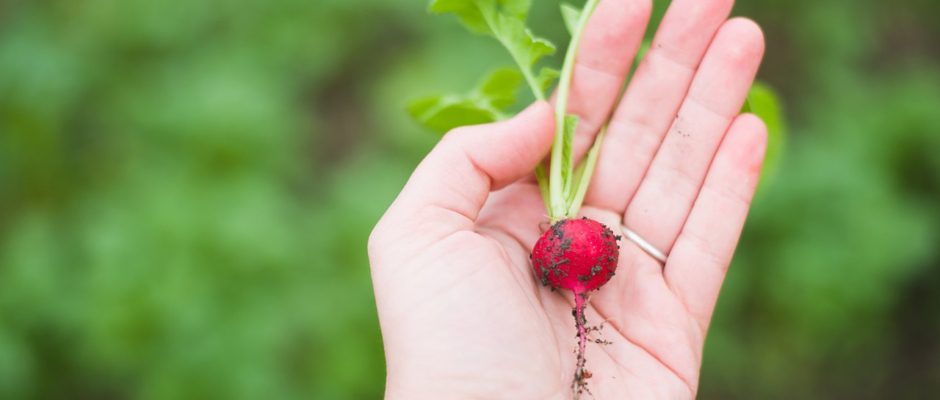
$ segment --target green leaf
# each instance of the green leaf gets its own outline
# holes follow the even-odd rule
[[[516,94],[523,81],[523,76],[519,71],[513,68],[504,67],[493,71],[488,75],[474,92],[475,97],[480,101],[488,102],[493,107],[501,110],[514,104],[517,100]]]
[[[551,42],[545,39],[537,37],[526,27],[524,19],[519,19],[502,14],[497,17],[494,33],[512,55],[519,65],[525,69],[530,69],[542,57],[554,54],[556,48]]]
[[[555,80],[560,76],[560,71],[556,69],[548,67],[543,67],[540,71],[536,79],[538,85],[543,92],[547,93],[550,89]]]
[[[434,96],[416,100],[409,105],[408,110],[412,117],[419,123],[430,130],[440,133],[444,133],[459,126],[481,124],[495,121],[502,116],[493,109],[475,102],[471,99],[452,96]]]
[[[499,40],[507,49],[523,70],[530,69],[541,57],[553,54],[555,50],[555,45],[545,39],[534,36],[526,26],[526,20],[531,3],[529,0],[433,0],[429,7],[429,11],[438,14],[450,13],[455,14],[462,23],[472,31],[480,34],[492,36]]]
[[[561,180],[563,189],[563,198],[568,200],[572,185],[572,181],[573,167],[572,163],[573,157],[573,139],[579,120],[577,116],[571,115],[565,115],[562,145],[561,172]],[[568,206],[564,206],[566,212]]]
[[[450,95],[425,97],[412,102],[408,108],[409,113],[421,125],[435,132],[443,133],[460,126],[492,122],[503,118],[503,111],[517,101],[516,94],[522,83],[522,76],[515,68],[503,67],[495,70],[482,80],[478,86],[467,95]]]
[[[518,66],[537,99],[544,99],[544,92],[532,71],[533,66],[544,56],[554,54],[555,46],[547,40],[535,36],[526,26],[526,20],[531,3],[530,0],[433,0],[428,8],[430,12],[440,14],[448,13],[455,14],[462,23],[473,32],[494,37],[506,48]]]
[[[569,35],[573,35],[577,28],[578,24],[580,18],[581,10],[575,6],[569,3],[561,3],[560,7],[562,16],[567,30]]]
[[[492,34],[492,31],[477,4],[477,1],[467,0],[435,0],[430,3],[428,10],[432,13],[437,14],[443,14],[450,13],[455,14],[464,25],[470,30],[479,34]]]
[[[649,40],[644,40],[641,44],[636,54],[635,59],[635,65],[639,65],[650,49],[651,43]]]
[[[750,90],[742,112],[752,112],[761,118],[767,126],[768,132],[768,142],[763,170],[763,174],[766,181],[776,173],[780,157],[784,147],[786,138],[786,129],[782,113],[782,105],[776,92],[768,86],[760,82],[755,82]]]
[[[542,164],[538,164],[535,169],[535,174],[539,188],[541,196],[543,200],[546,210],[550,210],[550,195],[548,181],[548,177]]]
[[[531,0],[432,0],[428,8],[431,13],[438,14],[455,14],[462,23],[472,31],[481,34],[496,35],[488,20],[494,17],[498,13],[522,20],[526,20],[531,4]]]

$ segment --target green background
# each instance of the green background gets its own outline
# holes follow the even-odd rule
[[[417,162],[438,139],[407,119],[407,101],[428,94],[467,89],[490,68],[511,63],[497,43],[465,33],[454,18],[426,16],[424,1],[349,0],[0,0],[0,398],[93,399],[372,399],[383,394],[384,363],[365,250],[367,234]],[[706,344],[701,398],[927,398],[940,392],[940,39],[937,1],[741,0],[734,14],[751,16],[764,27],[769,45],[760,78],[781,93],[789,133],[779,164],[764,178]],[[531,19],[535,30],[561,44],[566,36],[554,1],[536,1]],[[656,1],[657,16],[668,2]]]

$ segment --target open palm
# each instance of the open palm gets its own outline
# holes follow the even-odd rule
[[[619,93],[650,16],[650,0],[603,0],[594,13],[582,39],[572,82],[569,111],[581,118],[575,146],[583,154],[602,125],[609,120],[607,135],[582,213],[616,230],[625,225],[669,256],[664,266],[631,242],[623,240],[617,275],[591,298],[586,317],[590,324],[606,324],[592,336],[610,343],[588,345],[589,389],[597,399],[646,398],[693,398],[696,393],[704,339],[719,290],[739,236],[758,177],[766,141],[765,129],[759,118],[739,112],[764,50],[760,29],[747,19],[728,19],[731,0],[674,0],[647,54],[621,98]],[[387,397],[407,399],[487,398],[528,399],[570,399],[576,344],[571,294],[552,291],[537,284],[527,254],[548,223],[537,186],[527,177],[549,150],[554,130],[551,106],[537,102],[515,118],[499,123],[461,128],[449,133],[418,167],[403,191],[373,231],[369,246],[375,292],[387,358]]]

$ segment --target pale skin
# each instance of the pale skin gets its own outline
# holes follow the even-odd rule
[[[588,387],[596,399],[683,399],[696,397],[705,338],[718,294],[742,230],[758,178],[766,144],[766,128],[756,116],[739,113],[764,52],[763,37],[756,23],[740,18],[728,19],[732,0],[674,0],[656,33],[649,52],[620,98],[620,91],[649,19],[651,0],[603,0],[586,28],[574,71],[568,111],[582,118],[575,144],[582,155],[605,120],[610,122],[592,183],[581,213],[617,230],[624,224],[669,256],[664,266],[624,238],[616,276],[592,296],[586,314],[589,324],[607,323],[595,336],[611,343],[587,345]],[[448,134],[421,163],[373,232],[368,246],[387,363],[386,399],[570,399],[576,343],[571,294],[543,288],[533,275],[527,254],[549,221],[531,170],[549,153],[554,127],[551,105],[541,101],[508,121],[456,129]]]

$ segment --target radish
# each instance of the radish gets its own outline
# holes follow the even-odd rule
[[[534,272],[544,285],[559,289],[568,289],[578,296],[597,289],[607,282],[615,273],[619,252],[618,237],[604,225],[591,219],[583,218],[581,219],[564,219],[557,222],[541,236],[534,246],[531,257]]]
[[[574,398],[578,399],[585,392],[589,392],[586,380],[592,376],[586,368],[585,351],[588,331],[585,313],[589,292],[598,289],[612,278],[616,270],[619,257],[619,236],[613,234],[609,228],[599,222],[585,218],[572,220],[578,213],[591,179],[606,128],[602,127],[582,164],[573,168],[572,144],[578,118],[566,114],[568,96],[574,63],[580,38],[590,16],[597,4],[597,0],[588,0],[581,12],[568,5],[562,7],[562,13],[572,34],[560,75],[555,105],[556,131],[551,154],[550,177],[546,183],[540,166],[535,172],[553,225],[537,241],[530,256],[536,277],[545,285],[549,285],[553,288],[571,290],[574,295],[574,316],[578,341],[576,353],[576,365],[571,386]]]
[[[476,33],[494,37],[506,47],[519,69],[502,68],[492,73],[470,94],[429,97],[415,101],[409,107],[412,116],[429,128],[444,132],[461,125],[494,121],[504,117],[504,109],[516,102],[515,93],[523,82],[527,83],[536,99],[543,100],[547,89],[555,78],[559,79],[555,101],[556,129],[548,172],[540,165],[534,170],[551,225],[537,241],[530,256],[535,279],[552,288],[570,290],[574,295],[574,314],[578,340],[576,367],[572,384],[575,399],[588,390],[586,381],[591,375],[586,368],[584,354],[589,332],[600,328],[588,328],[585,313],[589,292],[597,290],[614,276],[618,261],[620,237],[599,222],[585,218],[576,218],[590,182],[606,128],[602,127],[584,160],[576,167],[572,147],[578,117],[567,114],[567,103],[575,58],[582,33],[599,0],[588,0],[581,11],[568,4],[562,4],[561,11],[565,24],[572,36],[560,71],[544,67],[537,73],[532,69],[539,59],[554,52],[554,46],[547,40],[534,36],[525,24],[530,0],[432,0],[429,9],[432,13],[454,13],[466,27]]]
[[[585,379],[590,378],[590,373],[585,368],[586,360],[584,355],[587,339],[587,323],[584,313],[588,292],[599,288],[612,278],[616,270],[620,247],[617,243],[620,238],[604,225],[591,219],[563,219],[555,223],[537,241],[530,256],[535,274],[543,285],[558,289],[565,289],[573,292],[575,299],[574,315],[576,324],[578,343],[576,362],[576,369],[572,386],[576,398],[588,389]]]

